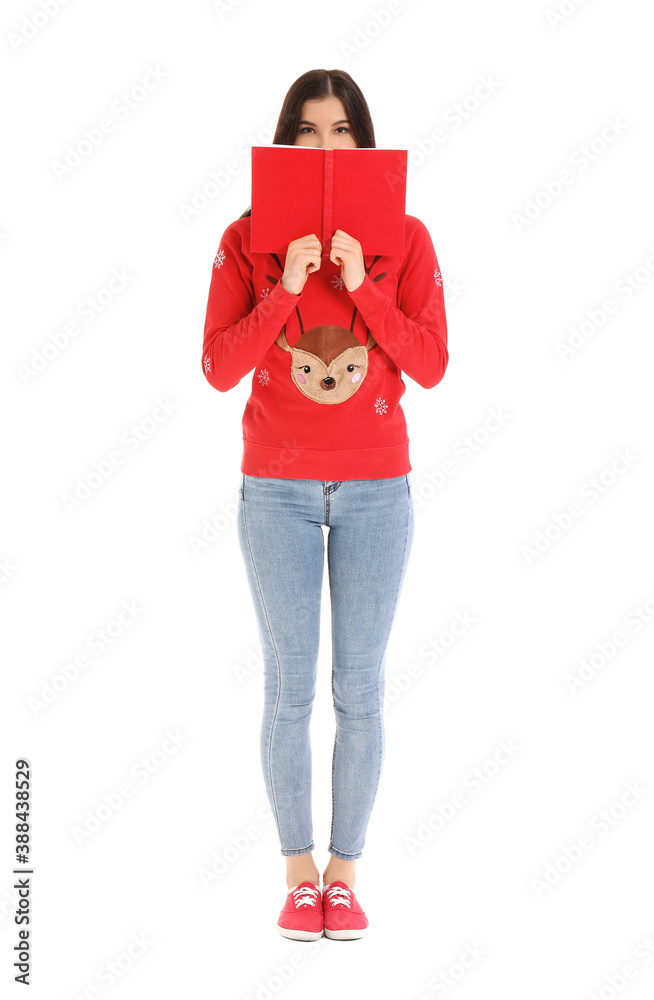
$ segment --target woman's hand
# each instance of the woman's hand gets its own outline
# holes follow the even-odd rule
[[[347,290],[352,291],[360,286],[366,276],[365,267],[361,246],[359,242],[341,230],[336,229],[332,238],[330,260],[334,263],[341,266],[341,276]]]
[[[288,244],[284,270],[281,280],[281,284],[285,289],[293,294],[300,294],[306,282],[308,274],[320,268],[322,247],[319,239],[315,233],[293,241]]]

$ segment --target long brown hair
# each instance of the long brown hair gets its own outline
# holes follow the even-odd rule
[[[368,105],[359,87],[346,71],[336,70],[315,69],[302,74],[290,87],[283,102],[272,144],[294,145],[303,106],[306,100],[319,100],[332,96],[341,100],[345,108],[352,129],[353,137],[358,147],[367,148],[376,147],[373,125]],[[252,215],[250,206],[240,218]]]

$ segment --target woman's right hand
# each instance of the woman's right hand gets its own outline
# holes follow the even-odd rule
[[[289,243],[286,258],[284,270],[281,280],[282,286],[292,294],[300,294],[306,282],[308,274],[320,268],[322,248],[321,243],[315,233],[293,241]]]

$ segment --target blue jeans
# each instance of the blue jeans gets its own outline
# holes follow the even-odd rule
[[[332,821],[328,852],[349,861],[361,857],[367,828],[381,774],[385,745],[383,717],[384,675],[386,649],[403,582],[414,533],[414,513],[409,475],[371,480],[325,481],[258,477],[242,474],[237,521],[239,542],[253,599],[264,662],[264,701],[260,749],[266,791],[277,828],[282,856],[301,855],[314,850],[311,805],[311,748],[309,728],[316,686],[324,554],[322,525],[326,525],[332,632],[332,687],[336,726],[332,763]]]

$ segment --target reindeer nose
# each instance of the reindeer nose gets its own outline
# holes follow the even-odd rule
[[[331,389],[335,388],[336,383],[335,379],[331,376],[326,376],[321,382],[321,386],[326,389]]]

